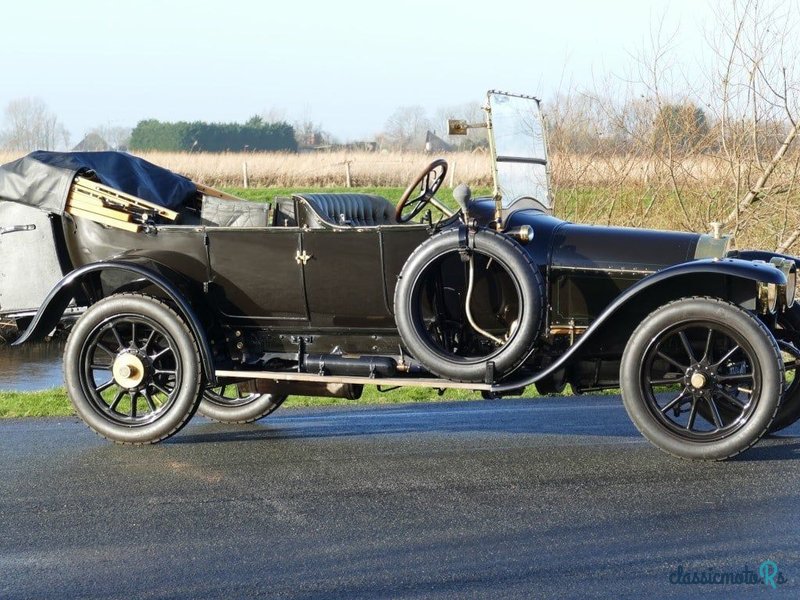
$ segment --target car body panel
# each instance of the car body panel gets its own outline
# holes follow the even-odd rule
[[[303,269],[294,259],[302,249],[301,232],[298,228],[245,229],[208,227],[205,232],[208,238],[209,265],[211,286],[211,296],[221,313],[232,320],[265,323],[272,321],[296,321],[304,323],[309,320],[305,291]]]
[[[70,301],[86,307],[106,295],[123,292],[156,293],[178,306],[195,331],[202,332],[203,357],[209,373],[222,365],[247,373],[278,361],[282,368],[299,369],[305,353],[394,356],[403,362],[406,351],[394,315],[395,291],[409,257],[431,237],[453,227],[465,232],[461,257],[437,266],[437,283],[420,302],[429,315],[440,294],[442,312],[418,326],[431,329],[439,316],[466,327],[470,305],[478,322],[497,320],[512,287],[492,283],[488,261],[475,283],[476,300],[456,282],[465,279],[470,233],[484,228],[511,240],[515,251],[522,250],[541,277],[544,312],[528,357],[516,373],[502,373],[501,377],[533,382],[530,373],[553,373],[552,365],[604,356],[618,359],[622,350],[613,336],[594,349],[600,327],[610,324],[623,337],[643,313],[678,298],[699,294],[725,299],[756,313],[764,285],[786,286],[787,278],[777,267],[762,262],[774,254],[742,251],[725,259],[726,242],[700,234],[575,224],[552,216],[546,137],[537,99],[491,92],[489,97],[488,123],[494,163],[528,167],[529,185],[503,166],[495,169],[495,194],[466,204],[466,213],[437,222],[395,224],[385,198],[355,194],[334,198],[337,207],[376,208],[384,224],[363,226],[346,214],[318,214],[311,196],[298,195],[275,203],[272,223],[262,227],[217,226],[203,219],[202,211],[183,214],[185,224],[153,221],[136,234],[64,213],[52,217],[63,237],[53,236],[65,277],[52,289],[21,341],[48,333]],[[504,119],[502,106],[514,105],[514,118]],[[768,327],[774,325],[774,314],[759,314]]]

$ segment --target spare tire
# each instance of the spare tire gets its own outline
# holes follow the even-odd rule
[[[456,264],[464,264],[458,256],[465,250],[459,239],[464,237],[457,228],[437,233],[421,244],[411,255],[402,269],[395,292],[394,305],[396,325],[408,353],[434,374],[451,380],[465,382],[481,382],[486,380],[488,363],[493,361],[495,376],[498,379],[516,369],[530,353],[538,337],[542,320],[544,289],[543,280],[538,268],[517,242],[500,233],[485,229],[470,232],[471,239],[469,253],[476,260],[481,259],[485,268],[481,275],[488,277],[490,264],[499,273],[505,290],[516,294],[516,323],[510,326],[503,344],[484,353],[447,349],[432,331],[438,327],[436,311],[431,306],[432,288],[440,293],[443,288],[464,304],[464,295],[450,285],[431,283],[437,278],[453,274]],[[449,323],[462,321],[464,329],[477,336],[466,319],[454,319],[451,314]],[[423,304],[427,307],[428,314],[424,315]],[[472,304],[476,299],[473,293]]]

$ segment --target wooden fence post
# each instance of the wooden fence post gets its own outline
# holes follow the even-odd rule
[[[243,163],[243,187],[245,188],[249,188],[249,181],[248,166],[246,161],[244,162]]]
[[[352,186],[351,172],[350,165],[351,161],[347,160],[343,162],[345,166],[346,186],[347,188],[351,188]]]
[[[450,169],[450,173],[449,186],[452,190],[454,188],[454,184],[456,168],[457,164],[454,160]]]

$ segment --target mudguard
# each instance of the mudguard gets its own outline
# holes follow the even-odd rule
[[[211,349],[207,334],[196,312],[176,283],[180,277],[162,265],[147,260],[145,264],[138,262],[112,260],[89,264],[72,271],[54,286],[40,307],[27,329],[12,345],[17,346],[31,340],[35,340],[44,336],[55,328],[71,301],[77,296],[83,295],[81,285],[91,275],[115,271],[135,275],[138,281],[156,286],[172,301],[190,328],[199,348],[205,377],[211,384],[216,381]]]
[[[749,261],[758,260],[769,262],[772,258],[776,257],[793,261],[800,271],[800,258],[784,254],[773,252],[757,250],[742,250],[740,251],[734,251],[728,254],[729,257],[736,258]]]
[[[601,327],[606,323],[621,309],[638,298],[645,291],[660,283],[687,275],[700,274],[714,274],[749,280],[756,282],[784,285],[788,282],[782,271],[769,264],[753,262],[736,258],[707,259],[688,262],[663,269],[639,281],[617,297],[597,318],[566,352],[546,368],[522,379],[512,380],[492,386],[491,391],[499,393],[510,391],[532,384],[564,367],[586,344]]]

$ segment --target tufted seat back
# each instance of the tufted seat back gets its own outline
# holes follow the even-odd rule
[[[384,198],[376,195],[351,193],[337,194],[315,193],[311,194],[297,194],[297,198],[305,201],[318,217],[328,223],[343,226],[374,226],[392,224],[397,224],[395,217],[395,206]]]

